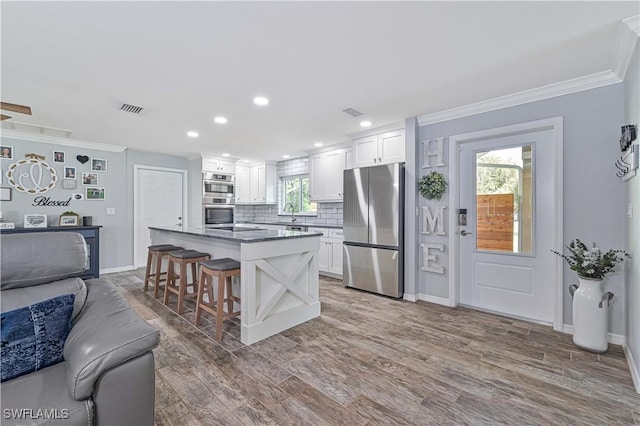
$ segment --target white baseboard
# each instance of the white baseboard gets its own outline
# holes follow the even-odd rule
[[[611,333],[607,333],[607,341],[612,344],[620,345],[624,346],[626,341],[625,336]],[[573,335],[573,326],[568,324],[563,324],[562,332]]]
[[[431,295],[422,293],[417,294],[417,299],[424,301],[450,307],[454,307],[453,306],[448,298],[445,298]]]
[[[403,296],[403,300],[409,301],[412,302],[416,302],[417,300],[416,296],[415,295],[407,294],[405,293]]]
[[[632,378],[635,388],[636,392],[640,395],[640,371],[638,366],[635,361],[631,352],[628,348],[626,344],[622,346],[626,356]]]
[[[130,271],[136,269],[133,265],[127,265],[125,266],[112,268],[100,269],[100,274],[106,274],[119,272],[123,272]]]

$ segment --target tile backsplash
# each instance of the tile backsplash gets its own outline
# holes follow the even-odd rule
[[[237,205],[235,211],[235,218],[236,222],[287,222],[291,220],[289,215],[278,215],[278,205]],[[342,226],[343,206],[343,202],[334,202],[332,203],[318,203],[317,216],[300,216],[296,215],[296,224]],[[278,200],[282,192],[280,186],[280,177],[285,176],[309,174],[309,164],[308,157],[301,157],[277,163],[278,191]]]
[[[284,216],[278,216],[278,205],[237,205],[235,211],[235,218],[236,222],[286,222],[290,221],[290,215]],[[335,203],[322,203],[318,204],[317,216],[296,216],[296,224],[319,225],[342,226],[343,205],[340,201]]]

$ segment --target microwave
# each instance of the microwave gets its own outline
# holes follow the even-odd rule
[[[205,197],[220,198],[234,198],[235,188],[235,175],[210,173],[205,172],[203,175],[203,194]]]
[[[203,204],[203,222],[204,226],[212,225],[229,224],[234,224],[234,204]]]

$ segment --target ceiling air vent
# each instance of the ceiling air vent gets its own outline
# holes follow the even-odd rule
[[[352,108],[348,108],[341,111],[343,112],[350,115],[354,117],[357,117],[363,115],[362,113]]]
[[[143,111],[143,107],[137,106],[131,104],[123,103],[120,109],[122,111],[134,114],[139,114]]]

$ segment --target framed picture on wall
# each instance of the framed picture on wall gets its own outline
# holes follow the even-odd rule
[[[88,200],[105,200],[106,198],[106,192],[105,188],[95,187],[86,187],[85,190],[85,199]]]
[[[92,158],[91,161],[91,171],[106,172],[107,172],[107,160],[103,159],[96,159]]]
[[[82,184],[86,186],[97,186],[98,184],[98,174],[96,173],[89,173],[83,172],[82,175]]]
[[[62,182],[62,188],[65,189],[76,189],[77,187],[77,180],[75,179],[63,179]]]
[[[54,162],[65,162],[65,152],[59,151],[53,151],[53,156]]]
[[[0,146],[0,158],[3,159],[13,159],[14,157],[14,148],[11,146]]]
[[[4,187],[0,188],[0,201],[12,201],[12,188],[7,187]]]
[[[67,179],[76,179],[76,167],[65,166],[64,169],[64,178]]]

